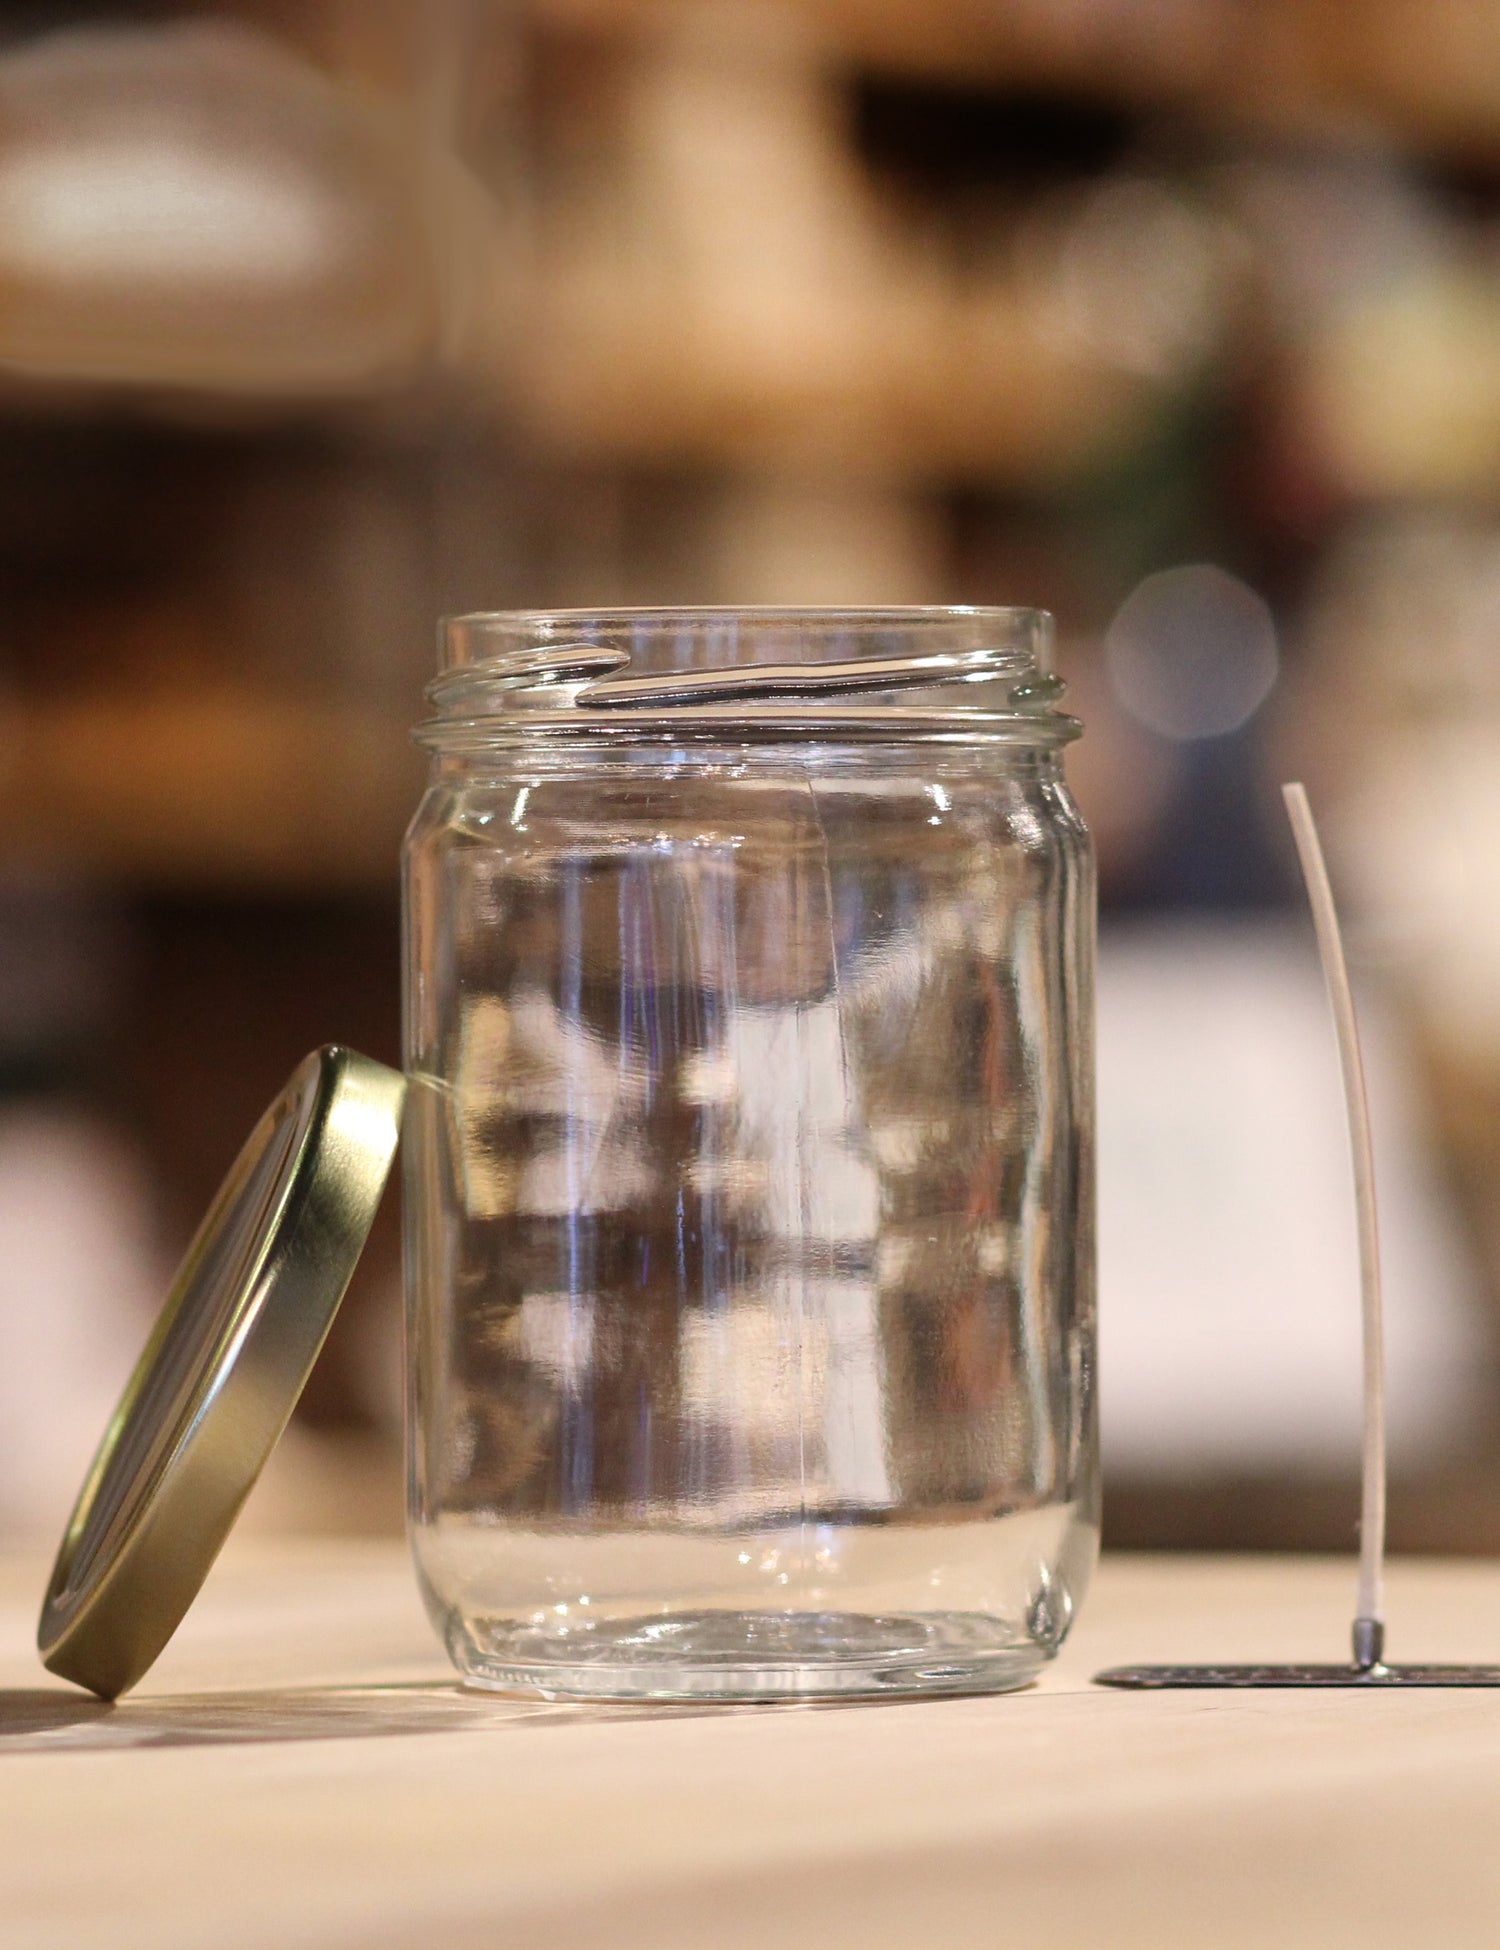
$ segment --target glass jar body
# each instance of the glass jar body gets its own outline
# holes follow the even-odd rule
[[[455,1663],[469,1681],[564,1696],[752,1698],[992,1689],[1025,1683],[1058,1646],[1088,1579],[1097,1542],[1092,1205],[1092,873],[1088,841],[1050,750],[888,741],[822,741],[519,745],[441,758],[406,845],[408,1115],[405,1136],[411,1526],[419,1581]]]

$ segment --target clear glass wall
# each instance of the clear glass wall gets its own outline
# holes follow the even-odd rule
[[[1024,645],[955,700],[956,682],[796,704],[783,697],[603,712],[579,683],[484,659],[458,693],[440,683],[436,774],[408,842],[408,1217],[413,1529],[423,1587],[458,1664],[471,1679],[565,1693],[728,1696],[992,1687],[1022,1683],[1059,1644],[1092,1566],[1096,1538],[1090,992],[1093,893],[1087,837],[1062,783],[1057,745],[1070,729]],[[680,618],[633,624],[628,683],[692,662],[716,628],[719,667],[785,657],[787,618],[737,624]],[[936,620],[849,618],[807,664],[939,654]]]

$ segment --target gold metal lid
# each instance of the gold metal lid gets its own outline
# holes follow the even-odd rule
[[[308,1056],[252,1133],[186,1254],[158,1321],[99,1447],[63,1539],[39,1622],[38,1645],[47,1668],[111,1700],[137,1682],[164,1648],[201,1586],[297,1402],[366,1241],[397,1148],[405,1081],[399,1073],[345,1049],[329,1047]]]

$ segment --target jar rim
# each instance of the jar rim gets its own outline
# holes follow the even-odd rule
[[[417,731],[423,742],[448,750],[518,734],[636,740],[693,736],[828,738],[844,733],[862,738],[938,734],[959,738],[1004,730],[1008,742],[1060,743],[1080,728],[1055,708],[1064,688],[1050,670],[1053,618],[1043,610],[1013,606],[950,605],[830,608],[697,606],[477,612],[445,619],[440,636],[441,670],[427,690],[436,717]]]
[[[928,645],[939,639],[976,648],[980,641],[1028,655],[1045,669],[1053,644],[1053,617],[1045,609],[1012,605],[737,606],[729,605],[666,605],[472,611],[444,617],[439,626],[439,666],[445,670],[496,659],[512,651],[539,650],[563,643],[581,642],[625,648],[637,655],[694,640],[717,655],[794,635],[819,639],[848,638],[866,642],[904,632]]]

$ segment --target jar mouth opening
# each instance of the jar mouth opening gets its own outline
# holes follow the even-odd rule
[[[1078,726],[1055,709],[1064,687],[1049,671],[1053,620],[1045,611],[1012,607],[948,606],[820,609],[700,607],[479,613],[451,618],[441,628],[442,669],[427,691],[437,715],[417,735],[425,742],[444,749],[519,734],[635,740],[685,736],[878,737],[942,730],[952,737],[987,727],[1053,744],[1076,734]]]
[[[692,669],[754,663],[889,657],[905,653],[991,649],[1011,652],[1045,670],[1050,661],[1054,625],[1048,611],[1015,606],[903,606],[830,608],[697,606],[476,612],[445,618],[439,632],[440,667],[444,670],[524,656],[530,670],[543,655],[574,644],[628,656],[633,675],[663,675]]]

